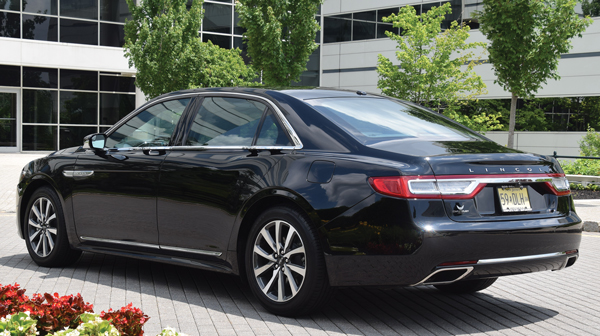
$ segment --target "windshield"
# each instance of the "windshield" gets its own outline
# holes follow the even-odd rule
[[[445,141],[462,141],[485,140],[480,135],[433,112],[386,98],[346,98],[330,98],[306,100],[305,101],[329,119],[366,144],[395,139],[412,138]]]

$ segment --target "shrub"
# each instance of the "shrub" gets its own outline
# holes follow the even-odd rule
[[[109,322],[111,321],[104,320],[97,314],[84,313],[80,315],[78,319],[81,323],[77,327],[76,329],[67,329],[59,331],[53,334],[53,336],[119,336],[120,334],[118,330]]]
[[[0,318],[22,311],[21,306],[30,300],[28,297],[24,295],[25,291],[24,289],[20,289],[19,285],[15,283],[14,285],[0,286]]]
[[[600,134],[597,133],[594,128],[589,127],[586,134],[579,143],[580,145],[580,151],[582,156],[591,156],[600,157]]]
[[[42,330],[46,332],[50,332],[62,330],[66,328],[75,329],[80,323],[78,317],[82,314],[88,312],[93,312],[93,305],[85,302],[80,294],[75,295],[61,296],[56,293],[53,295],[47,293],[43,294],[34,294],[30,306],[26,305],[26,309],[29,307],[32,317],[38,320],[37,325],[38,330]]]
[[[101,318],[105,320],[111,321],[121,334],[127,336],[142,336],[143,332],[142,327],[150,317],[143,313],[141,309],[133,307],[131,303],[126,306],[121,308],[120,310],[114,311],[110,308],[108,312],[103,311],[100,315]]]
[[[28,313],[21,312],[14,314],[5,316],[0,319],[0,336],[36,336],[37,332],[36,325],[36,321],[30,318],[30,316]]]
[[[588,159],[578,159],[574,161],[564,161],[560,163],[562,167],[565,174],[578,175],[585,175],[600,176],[600,160]]]

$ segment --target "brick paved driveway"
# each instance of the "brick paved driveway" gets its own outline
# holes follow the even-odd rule
[[[145,328],[146,335],[156,335],[162,327],[170,326],[192,335],[393,335],[461,335],[470,334],[495,335],[600,335],[600,258],[600,234],[585,232],[581,248],[581,258],[573,267],[559,272],[546,272],[502,278],[487,290],[475,295],[442,295],[430,286],[389,290],[363,289],[343,289],[338,291],[333,301],[323,312],[299,319],[277,317],[264,311],[236,277],[193,269],[118,257],[87,253],[72,267],[51,269],[39,267],[32,262],[27,253],[24,242],[16,234],[14,213],[0,213],[0,284],[18,283],[31,294],[35,292],[57,292],[62,295],[81,293],[86,301],[93,303],[96,311],[117,308],[131,302],[151,317]]]

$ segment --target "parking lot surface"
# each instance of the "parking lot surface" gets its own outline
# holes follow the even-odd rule
[[[600,233],[583,233],[580,257],[573,267],[557,272],[544,272],[500,278],[492,287],[473,295],[445,295],[430,286],[390,289],[349,288],[339,289],[330,304],[322,311],[313,315],[295,319],[275,316],[265,311],[237,277],[189,268],[98,254],[84,253],[78,262],[71,267],[50,269],[37,266],[28,256],[24,241],[17,236],[15,223],[14,202],[9,205],[7,197],[14,197],[14,190],[20,169],[30,158],[0,155],[0,285],[18,283],[30,295],[37,292],[57,293],[61,295],[81,293],[84,299],[93,304],[96,312],[113,308],[119,308],[131,302],[151,317],[145,328],[146,335],[157,335],[162,328],[169,326],[191,335],[503,335],[600,335]]]

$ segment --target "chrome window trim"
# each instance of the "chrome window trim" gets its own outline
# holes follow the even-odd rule
[[[157,104],[166,100],[171,100],[189,96],[196,97],[212,96],[219,97],[235,97],[239,96],[249,98],[258,99],[266,103],[275,113],[294,145],[292,146],[166,146],[148,147],[106,148],[104,149],[121,151],[124,150],[171,150],[175,149],[184,150],[206,150],[210,149],[243,150],[299,150],[303,148],[303,144],[295,131],[281,110],[269,99],[259,96],[250,94],[233,92],[199,92],[194,93],[188,93],[175,96],[166,97],[153,102],[149,105],[145,104],[131,113],[142,111],[148,107]],[[108,134],[122,125],[131,119],[128,115],[104,133]]]
[[[533,255],[514,257],[503,258],[487,259],[482,259],[477,262],[477,265],[484,264],[491,264],[509,262],[514,262],[530,260],[536,259],[540,259],[563,256],[567,254],[564,252],[558,252],[554,253],[549,253],[545,254]]]
[[[93,241],[97,242],[117,244],[124,245],[157,249],[175,251],[191,253],[205,255],[214,256],[218,257],[222,255],[222,252],[214,251],[210,251],[177,247],[162,245],[151,244],[135,242],[127,241],[123,241],[110,239],[90,237],[80,236],[80,239],[86,241]]]

